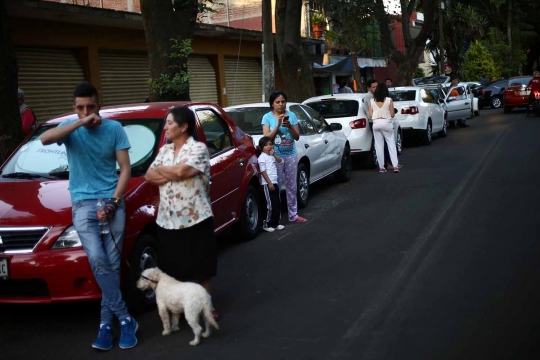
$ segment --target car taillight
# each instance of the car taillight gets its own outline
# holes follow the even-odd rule
[[[349,125],[352,128],[350,129],[355,129],[366,128],[367,124],[367,120],[365,118],[361,118],[350,122]]]
[[[416,106],[411,106],[409,107],[403,107],[401,110],[401,114],[406,114],[415,115],[419,113],[418,107]]]
[[[482,90],[482,94],[484,95],[488,93],[488,91],[486,90]]]
[[[536,99],[540,99],[540,91],[538,90],[534,90],[534,96]]]

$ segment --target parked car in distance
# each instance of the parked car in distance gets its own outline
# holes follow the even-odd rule
[[[444,86],[447,84],[450,84],[451,80],[450,76],[445,75],[441,75],[439,76],[435,76],[416,78],[413,79],[412,82],[414,86],[424,86],[429,85],[440,84]]]
[[[444,111],[439,102],[426,87],[414,86],[409,87],[398,87],[390,89],[390,97],[394,100],[394,105],[397,110],[396,117],[407,138],[406,132],[413,132],[420,136],[422,144],[427,145],[431,145],[433,132],[437,133],[443,137],[447,135],[447,123],[444,115]]]
[[[366,167],[373,168],[378,167],[372,129],[372,125],[367,121],[367,117],[364,111],[363,104],[364,98],[366,94],[339,94],[314,97],[305,100],[303,103],[314,109],[324,117],[329,123],[338,123],[342,125],[343,131],[351,145],[351,154],[358,156],[363,156]],[[399,123],[394,117],[394,132],[396,144],[396,149],[399,156],[402,152],[402,131]]]
[[[37,129],[17,148],[0,169],[0,270],[0,303],[46,303],[100,299],[100,288],[95,280],[78,236],[72,224],[71,203],[68,186],[69,172],[65,147],[61,145],[42,146],[39,136],[67,119],[77,118],[73,113],[48,120]],[[125,193],[126,222],[122,256],[130,265],[122,267],[122,282],[126,301],[132,310],[139,311],[152,306],[155,300],[153,293],[144,293],[136,289],[137,276],[145,269],[159,265],[155,222],[159,200],[158,187],[145,182],[144,176],[161,146],[165,144],[164,119],[169,109],[174,106],[187,106],[195,113],[197,120],[196,138],[207,144],[211,159],[211,196],[216,234],[234,225],[240,237],[250,239],[256,237],[259,229],[259,178],[255,148],[251,137],[238,128],[219,106],[208,103],[170,102],[166,103],[150,103],[105,107],[100,110],[101,117],[121,122],[131,144],[130,155],[132,175]]]
[[[529,102],[530,89],[528,86],[529,82],[532,80],[532,76],[516,76],[508,79],[508,84],[504,90],[503,104],[504,108],[504,113],[510,113],[511,110],[516,107],[527,107]]]
[[[503,92],[508,84],[508,80],[498,80],[484,85],[484,87],[481,91],[482,95],[478,97],[479,99],[479,108],[488,107],[494,108],[494,109],[502,107],[503,103]]]
[[[288,102],[286,110],[295,114],[299,121],[300,137],[296,144],[298,163],[297,188],[297,203],[299,208],[303,208],[307,205],[309,198],[309,185],[333,173],[339,181],[345,182],[350,180],[351,172],[351,151],[349,142],[341,130],[341,124],[328,124],[322,116],[306,105]],[[270,111],[269,103],[255,103],[226,107],[224,110],[235,122],[239,128],[252,136],[256,144],[263,135],[262,122],[263,116]],[[286,189],[282,184],[281,188]]]

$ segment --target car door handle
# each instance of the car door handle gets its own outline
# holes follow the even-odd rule
[[[328,144],[328,140],[325,140],[325,144]]]
[[[245,159],[241,158],[237,160],[239,161],[238,162],[240,166],[244,166],[244,160]]]
[[[471,103],[467,102],[466,101],[465,105],[469,105]]]
[[[304,145],[306,150],[307,149],[309,148],[309,144],[306,144]]]

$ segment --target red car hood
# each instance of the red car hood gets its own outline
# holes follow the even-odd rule
[[[70,196],[68,188],[69,184],[68,180],[54,181],[47,181],[23,180],[21,181],[0,181],[0,226],[39,226],[68,225],[71,221],[71,205]]]

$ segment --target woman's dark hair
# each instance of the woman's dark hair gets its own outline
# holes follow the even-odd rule
[[[284,96],[283,97],[287,102],[287,96],[283,91],[279,90],[277,90],[272,93],[269,98],[269,104],[271,109],[273,109],[273,104],[276,99],[280,96]]]
[[[263,147],[270,142],[273,144],[273,143],[272,139],[266,136],[265,136],[261,138],[260,139],[258,145],[261,151],[262,151]]]
[[[98,94],[95,88],[91,83],[84,81],[77,84],[74,91],[73,96],[75,98],[94,97],[97,103],[99,102],[98,95]]]
[[[175,122],[180,126],[187,123],[188,125],[187,133],[191,136],[194,136],[196,132],[196,122],[194,113],[188,108],[183,106],[179,106],[173,108],[168,112],[166,118],[170,114],[172,115]]]
[[[385,83],[383,82],[384,83],[379,83],[378,82],[377,87],[373,95],[374,95],[374,97],[375,101],[380,102],[384,102],[386,97],[389,97],[389,92],[387,87]]]

